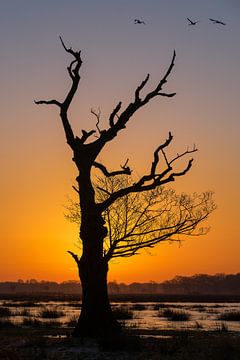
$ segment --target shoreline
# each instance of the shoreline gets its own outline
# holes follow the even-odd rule
[[[232,295],[222,294],[218,295],[194,294],[183,294],[185,295],[175,294],[127,294],[109,294],[110,301],[113,302],[196,302],[209,303],[218,302],[225,303],[240,302],[240,295]],[[17,293],[13,294],[7,293],[6,294],[0,293],[0,300],[25,301],[31,300],[40,301],[71,301],[69,300],[77,301],[81,301],[81,295],[77,294],[41,293]]]

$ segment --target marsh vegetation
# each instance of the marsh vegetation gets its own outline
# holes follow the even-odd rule
[[[178,302],[139,302],[123,301],[121,302],[113,302],[112,307],[114,315],[124,326],[132,329],[165,330],[192,330],[215,331],[224,328],[231,332],[233,331],[240,333],[240,303],[200,303]],[[0,328],[19,327],[46,327],[73,328],[76,324],[80,311],[82,305],[75,300],[61,301],[28,301],[10,300],[6,301],[0,300]]]
[[[119,337],[99,338],[97,342],[80,342],[70,336],[78,320],[80,305],[76,300],[70,301],[49,301],[22,301],[16,300],[0,301],[0,359],[33,360],[74,360],[78,359],[91,360],[116,360],[142,360],[146,359],[153,360],[197,360],[201,359],[218,360],[238,360],[240,356],[240,323],[239,319],[240,303],[200,303],[178,302],[113,302],[112,306],[114,313],[124,327],[124,333]]]

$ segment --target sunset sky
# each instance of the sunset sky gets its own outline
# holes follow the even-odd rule
[[[82,50],[83,61],[80,87],[70,112],[72,125],[77,135],[83,129],[90,130],[95,127],[95,119],[90,113],[91,108],[101,108],[102,120],[100,124],[103,128],[111,111],[121,99],[126,105],[132,100],[136,86],[150,73],[149,89],[156,84],[170,63],[174,48],[177,55],[174,68],[165,90],[178,93],[174,98],[160,98],[153,101],[132,118],[126,130],[121,132],[116,140],[107,146],[100,158],[109,168],[116,169],[128,159],[135,176],[140,176],[147,170],[156,146],[165,140],[169,131],[174,135],[174,141],[169,154],[180,152],[195,144],[199,150],[194,156],[193,168],[174,185],[179,192],[200,192],[213,189],[218,208],[210,217],[207,223],[212,229],[205,237],[189,238],[181,245],[165,243],[155,248],[150,255],[143,251],[141,255],[112,262],[110,266],[109,279],[127,283],[135,281],[162,281],[178,275],[192,275],[196,273],[235,273],[240,271],[240,240],[239,233],[240,211],[240,192],[239,188],[240,166],[240,0],[40,0],[1,0],[0,5],[0,115],[1,192],[0,261],[0,281],[32,278],[59,281],[78,279],[76,266],[66,250],[77,251],[78,232],[76,226],[66,221],[64,215],[68,197],[75,196],[72,188],[77,174],[72,161],[72,155],[66,143],[56,107],[34,105],[34,99],[64,98],[69,85],[66,67],[71,59],[64,51],[59,40],[61,34],[67,46]],[[211,23],[208,18],[215,18],[226,22],[226,26]],[[143,19],[147,25],[134,25],[134,18]],[[187,17],[200,22],[195,26],[188,26]]]

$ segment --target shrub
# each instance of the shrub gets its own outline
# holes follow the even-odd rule
[[[6,307],[0,307],[0,317],[8,317],[12,315],[12,313],[10,309]]]
[[[65,315],[63,311],[60,311],[52,309],[53,310],[49,309],[42,309],[44,310],[40,311],[39,316],[43,318],[49,319],[53,319],[61,317]]]
[[[230,312],[225,312],[220,314],[218,318],[219,320],[230,321],[240,321],[240,311],[228,311]]]
[[[164,308],[168,308],[169,305],[162,303],[157,303],[159,304],[154,304],[153,306],[153,310],[159,311],[157,310]]]
[[[113,309],[113,313],[116,319],[121,320],[126,320],[133,319],[133,312],[131,310],[123,308],[124,307],[115,307],[117,308]]]
[[[205,306],[200,304],[195,304],[190,307],[190,308],[200,312],[203,312],[207,310]]]
[[[71,327],[75,327],[77,324],[78,320],[78,316],[74,316],[74,315],[70,317],[66,324],[67,325]]]
[[[172,321],[188,321],[190,318],[190,314],[184,311],[180,311],[172,310],[168,308],[163,311],[159,311],[158,316],[162,316],[167,318]]]
[[[33,327],[37,327],[41,326],[42,323],[39,320],[30,318],[24,318],[21,324],[22,326]]]
[[[217,322],[216,327],[215,331],[222,332],[228,332],[228,326],[223,322],[219,324]]]
[[[146,310],[146,305],[138,303],[135,304],[131,306],[131,310],[141,311]]]
[[[197,321],[195,321],[195,328],[198,329],[202,329],[203,327],[203,325]]]
[[[13,314],[16,316],[31,316],[30,313],[31,312],[27,309],[24,309],[19,311]]]

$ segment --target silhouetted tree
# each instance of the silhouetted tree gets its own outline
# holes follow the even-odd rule
[[[207,218],[210,213],[214,210],[215,205],[210,191],[199,194],[195,193],[191,195],[183,193],[179,195],[172,189],[167,189],[161,186],[156,187],[156,188],[142,192],[130,193],[119,198],[106,209],[102,215],[108,231],[103,244],[105,258],[109,260],[118,257],[128,257],[138,253],[141,249],[152,248],[162,241],[181,241],[183,236],[197,236],[206,234],[208,227],[197,227],[201,222]],[[95,195],[97,203],[101,203],[114,193],[132,185],[134,181],[131,176],[123,175],[119,175],[116,177],[98,177],[96,182],[94,182]],[[81,211],[79,203],[70,199],[65,217],[70,221],[79,225],[81,224]]]
[[[106,214],[118,199],[125,199],[130,194],[142,193],[147,191],[158,192],[158,188],[165,184],[172,182],[177,178],[185,175],[191,168],[194,159],[190,159],[182,170],[175,170],[174,165],[185,156],[196,151],[195,147],[191,150],[187,150],[168,160],[166,149],[173,140],[173,136],[170,132],[167,138],[154,152],[150,171],[135,182],[113,191],[101,190],[104,195],[101,200],[97,201],[93,182],[92,173],[93,168],[99,169],[106,178],[116,177],[123,174],[130,175],[131,171],[127,163],[122,166],[120,170],[110,171],[101,163],[97,159],[104,146],[115,138],[121,130],[125,129],[128,122],[137,111],[155,98],[162,97],[172,98],[175,94],[164,92],[163,88],[174,66],[175,56],[174,52],[171,62],[165,74],[153,90],[142,96],[142,92],[149,79],[149,74],[135,90],[134,99],[123,109],[120,101],[109,116],[107,128],[101,131],[99,127],[100,113],[92,110],[97,120],[96,128],[89,131],[83,129],[80,137],[75,135],[70,124],[68,114],[69,108],[78,88],[80,79],[80,70],[82,63],[81,52],[66,47],[61,38],[60,39],[65,50],[73,59],[67,69],[71,82],[70,88],[62,102],[56,99],[36,101],[36,104],[54,105],[58,107],[67,142],[73,153],[73,160],[78,170],[77,185],[75,189],[79,195],[79,204],[81,213],[80,234],[82,245],[82,256],[69,252],[77,263],[82,289],[82,308],[78,323],[73,334],[80,336],[96,336],[106,334],[118,333],[121,329],[120,325],[113,316],[108,296],[107,283],[108,263],[111,257],[118,255],[125,256],[134,254],[139,249],[132,248],[128,237],[120,243],[119,239],[114,238],[108,250],[104,252],[104,241],[109,234],[109,230],[106,225]],[[145,246],[151,246],[158,242],[157,238],[152,240],[150,235],[149,243],[145,242]],[[164,169],[159,169],[160,155],[163,159],[165,164]],[[198,222],[190,226],[193,230]],[[97,137],[91,137],[97,132]],[[125,240],[127,247],[123,244]],[[181,226],[181,219],[178,225]]]

